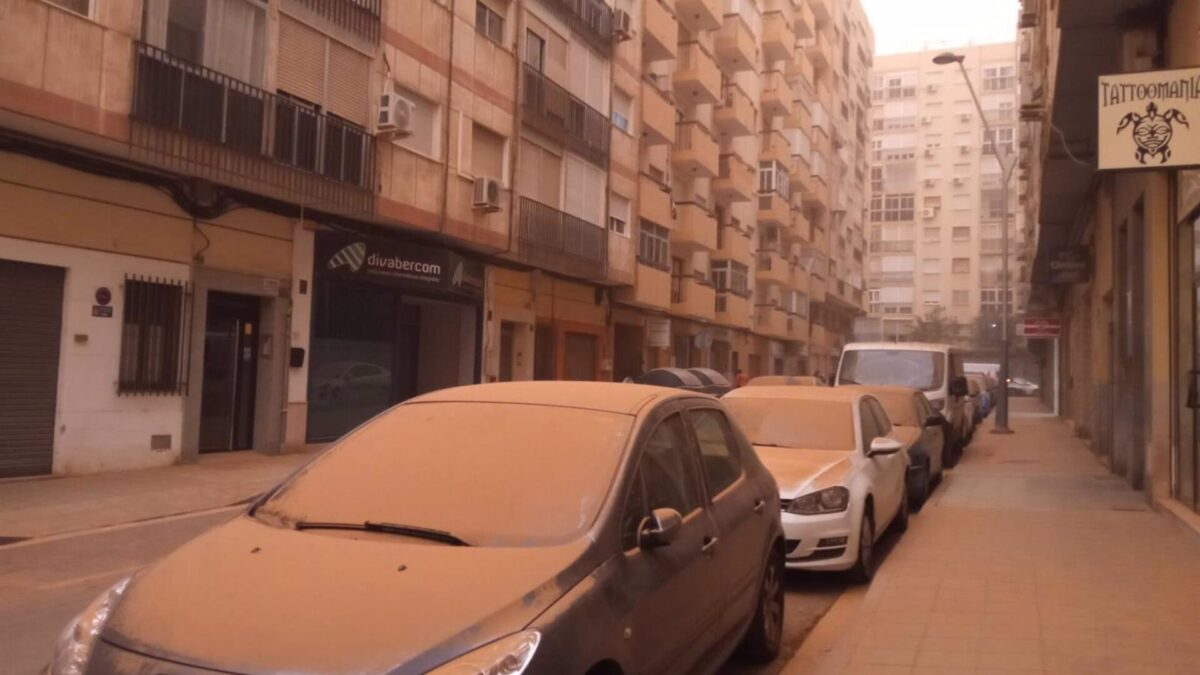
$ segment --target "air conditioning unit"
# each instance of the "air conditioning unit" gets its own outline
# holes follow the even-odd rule
[[[414,111],[414,103],[394,93],[381,94],[377,116],[376,133],[382,134],[386,133],[401,137],[406,137],[412,135]]]
[[[928,147],[924,151],[924,157],[931,158],[935,156],[935,149]]]
[[[499,181],[493,178],[485,177],[477,177],[474,182],[473,197],[473,207],[488,212],[500,211],[500,206],[501,186]]]
[[[632,38],[633,32],[630,14],[623,10],[618,9],[614,11],[612,21],[613,29],[613,36],[616,41],[624,41]]]
[[[937,214],[937,208],[922,208],[922,218],[928,220],[936,218]]]
[[[967,145],[960,145],[959,150],[960,154],[965,155],[970,154],[971,148]]]
[[[936,179],[928,178],[924,180],[924,186],[927,187],[934,187],[936,184]]]
[[[925,90],[929,93],[936,93],[938,90],[938,85],[934,84],[928,84]]]
[[[961,113],[959,116],[961,121],[965,122],[969,122],[971,119],[971,114],[969,113]]]
[[[953,184],[957,186],[961,186],[965,184],[965,179],[961,177],[955,177],[953,180]]]
[[[933,118],[929,116],[923,116],[921,120],[922,125],[928,126],[932,124]]]

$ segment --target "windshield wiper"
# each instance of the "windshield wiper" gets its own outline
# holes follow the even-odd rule
[[[360,523],[349,523],[306,521],[295,522],[295,530],[313,530],[317,529],[334,530],[356,530],[406,536],[434,541],[456,546],[471,546],[468,542],[447,531],[408,525],[370,521],[364,521]]]

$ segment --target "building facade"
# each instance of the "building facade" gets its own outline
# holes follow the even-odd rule
[[[962,342],[984,344],[997,341],[1004,300],[1003,251],[1004,196],[1002,166],[1016,168],[1018,148],[1018,53],[1016,43],[956,47],[948,50],[965,57],[964,66],[979,99],[1003,163],[996,157],[972,96],[957,65],[934,65],[933,58],[944,50],[878,56],[872,74],[872,145],[869,259],[870,315],[881,322],[883,336],[900,339],[910,334],[917,319],[937,310],[957,325]],[[1022,295],[1016,274],[1024,233],[1018,185],[1014,170],[1008,194],[1010,311],[1019,314]]]
[[[1057,3],[1024,1],[1021,26],[1023,182],[1027,187],[1026,213],[1034,227],[1033,261],[1024,271],[1032,283],[1028,312],[1061,319],[1063,326],[1058,362],[1046,357],[1043,381],[1057,383],[1050,394],[1061,398],[1062,414],[1112,470],[1146,493],[1148,501],[1195,522],[1200,505],[1200,425],[1197,409],[1198,334],[1196,241],[1200,215],[1200,180],[1196,166],[1097,171],[1098,145],[1120,135],[1119,129],[1098,128],[1099,76],[1197,67],[1200,49],[1194,37],[1200,27],[1200,7],[1194,2],[1143,2],[1134,0],[1106,3],[1061,0]],[[1200,143],[1189,128],[1177,124],[1175,143]],[[1062,275],[1064,261],[1082,261],[1084,274]],[[1164,111],[1181,103],[1168,98],[1157,102]],[[1041,348],[1049,355],[1053,345],[1047,341]]]
[[[414,0],[3,0],[0,6],[0,173],[0,315],[0,476],[89,473],[195,461],[201,452],[250,448],[274,453],[332,440],[398,400],[463,383],[524,379],[620,380],[656,366],[707,366],[731,375],[830,371],[853,317],[863,311],[863,213],[872,33],[856,0],[616,0]]]

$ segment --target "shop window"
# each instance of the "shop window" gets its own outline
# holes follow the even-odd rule
[[[504,19],[502,14],[483,2],[477,0],[476,7],[476,17],[475,26],[477,31],[497,43],[503,45],[504,27]]]
[[[187,332],[185,322],[187,296],[183,282],[161,281],[127,277],[125,283],[118,385],[118,393],[129,394],[147,393],[166,394],[181,393],[185,385],[182,356]]]
[[[471,169],[474,176],[495,178],[503,183],[504,173],[504,154],[505,138],[478,123],[472,123],[472,143],[471,152],[472,156]]]

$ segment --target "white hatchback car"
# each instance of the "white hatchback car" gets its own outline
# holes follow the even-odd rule
[[[726,395],[722,400],[780,486],[783,530],[786,538],[786,564],[788,568],[827,571],[849,571],[857,581],[869,581],[875,572],[874,545],[889,525],[899,531],[906,529],[909,515],[906,482],[908,459],[899,440],[892,436],[892,426],[882,405],[874,396],[857,390],[833,387],[742,387]]]

